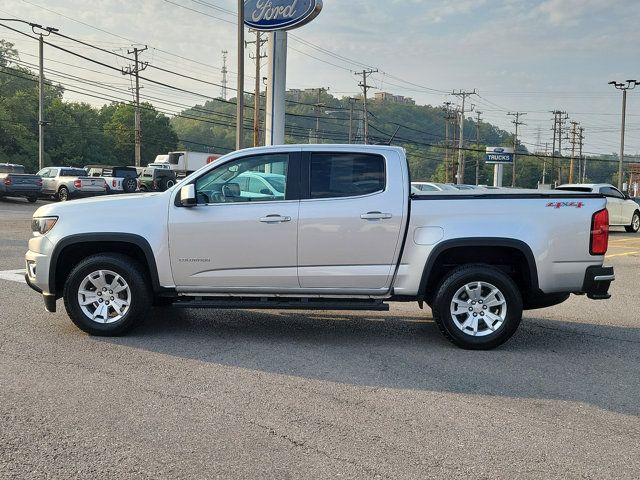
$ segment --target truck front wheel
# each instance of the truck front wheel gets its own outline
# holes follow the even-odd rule
[[[511,278],[495,267],[488,265],[465,265],[452,270],[440,284],[433,300],[433,318],[441,331],[447,339],[456,345],[465,349],[482,350],[492,349],[506,342],[517,331],[522,315],[522,299],[517,286]]]
[[[70,318],[79,328],[90,334],[100,336],[117,336],[125,333],[134,327],[151,305],[151,297],[148,285],[140,267],[129,257],[118,254],[101,254],[86,258],[73,268],[65,283],[63,293],[65,307]]]

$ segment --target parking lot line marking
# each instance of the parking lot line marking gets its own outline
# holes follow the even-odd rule
[[[640,254],[640,251],[633,251],[631,252],[622,253],[611,255],[606,255],[606,258],[611,258],[615,257],[628,256],[636,254]]]
[[[0,271],[0,279],[20,283],[25,283],[24,275],[25,273],[25,269],[17,269],[19,270],[14,270]]]

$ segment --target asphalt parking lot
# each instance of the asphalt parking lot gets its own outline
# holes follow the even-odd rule
[[[60,301],[57,314],[46,314],[40,297],[19,280],[33,212],[36,207],[21,200],[0,199],[0,478],[425,478],[500,478],[615,479],[640,478],[640,235],[614,231],[607,261],[617,269],[611,300],[598,302],[575,296],[559,307],[527,312],[518,332],[505,346],[487,353],[458,350],[442,338],[427,311],[410,304],[398,304],[386,313],[211,311],[153,310],[140,328],[124,338],[92,338],[78,330],[67,317]]]

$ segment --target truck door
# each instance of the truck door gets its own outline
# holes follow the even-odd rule
[[[253,155],[231,161],[208,171],[194,181],[198,201],[196,206],[190,208],[171,205],[169,216],[169,238],[171,265],[175,283],[180,291],[225,292],[257,292],[272,289],[277,291],[299,289],[296,254],[299,201],[299,152]],[[286,187],[282,195],[256,197],[245,190],[247,183],[239,176],[246,172],[275,172],[285,179]]]
[[[301,287],[305,289],[333,290],[337,293],[347,293],[348,289],[376,293],[389,288],[398,257],[408,202],[408,178],[404,178],[401,158],[396,152],[390,152],[388,157],[376,154],[345,152],[330,153],[312,152],[307,155],[302,174],[307,180],[300,206],[300,217],[298,231],[298,271]]]

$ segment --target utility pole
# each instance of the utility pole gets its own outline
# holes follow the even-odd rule
[[[453,96],[462,97],[462,104],[460,112],[460,132],[458,142],[458,155],[457,184],[464,184],[464,154],[463,150],[464,134],[464,128],[465,112],[465,102],[467,97],[477,94],[475,89],[471,92],[463,91],[461,90],[456,93],[455,89],[452,93]],[[473,111],[473,106],[469,111]]]
[[[519,125],[526,125],[525,123],[520,121],[520,117],[527,114],[522,112],[517,112],[513,113],[509,112],[508,115],[514,117],[514,121],[512,122],[515,126],[514,145],[514,149],[512,169],[512,188],[516,187],[516,161],[518,142],[518,129]]]
[[[227,90],[228,80],[227,76],[228,72],[227,65],[227,57],[228,53],[227,49],[222,51],[223,59],[222,78],[221,97],[223,100],[227,100]]]
[[[546,185],[546,173],[547,161],[545,160],[543,160],[543,166],[542,181],[542,185]],[[548,143],[545,143],[545,157],[548,156]]]
[[[320,122],[319,124],[320,117],[320,113],[322,108],[326,107],[326,104],[321,102],[321,97],[322,93],[329,91],[329,87],[325,88],[326,87],[316,88],[310,89],[317,93],[317,103],[314,105],[316,113],[315,141],[314,143],[319,143],[319,138]]]
[[[237,119],[236,130],[236,150],[240,150],[244,148],[244,133],[243,129],[244,117],[244,36],[244,8],[245,10],[244,0],[238,0],[237,35],[237,67],[238,71],[237,76],[237,109],[236,115]]]
[[[480,111],[476,111],[477,118],[476,123],[476,148],[479,149],[480,145],[480,137],[479,128],[481,117],[482,112]],[[479,172],[480,162],[480,158],[479,155],[476,161],[475,184],[479,186]]]
[[[563,116],[567,113],[559,110],[555,110],[551,112],[554,116],[553,136],[551,178],[553,182],[556,182],[556,186],[561,179],[560,170],[561,166],[559,166],[556,172],[556,151],[561,156],[561,148],[562,126]],[[556,143],[558,139],[558,149],[556,150]]]
[[[450,125],[450,121],[454,118],[452,117],[451,106],[452,102],[444,102],[444,106],[443,110],[445,114],[444,118],[445,122],[445,182],[449,184],[450,178],[449,179],[450,172],[450,141],[449,139],[450,133],[449,129]]]
[[[39,171],[44,167],[44,128],[45,124],[44,119],[44,44],[43,35],[41,32],[39,36],[39,112],[38,123],[39,157]]]
[[[570,117],[563,111],[559,119],[558,126],[559,131],[558,138],[558,148],[560,157],[562,157],[562,146],[563,134],[565,130],[566,121]],[[562,162],[560,159],[559,163],[558,174],[558,182],[562,184]],[[568,134],[566,138],[568,141]]]
[[[628,80],[624,83],[613,81],[609,82],[609,84],[614,86],[617,90],[622,90],[623,94],[622,112],[621,131],[621,139],[619,160],[618,179],[618,189],[622,191],[623,183],[623,173],[624,151],[625,128],[626,106],[627,90],[633,90],[640,82],[633,80]]]
[[[261,62],[262,59],[267,57],[267,55],[262,53],[262,47],[267,41],[267,39],[261,39],[261,31],[255,31],[256,36],[256,40],[245,42],[245,46],[256,43],[256,51],[255,55],[250,53],[250,58],[254,60],[256,64],[255,79],[254,106],[253,144],[254,148],[259,145],[260,122],[260,108],[261,104],[260,97],[260,92],[261,88],[260,84]]]
[[[576,137],[578,132],[578,122],[572,120],[571,125],[571,137],[570,141],[571,145],[571,156],[570,161],[568,182],[573,183],[575,163],[575,154],[577,141]]]
[[[350,105],[349,114],[349,144],[352,144],[353,140],[353,121],[354,105],[357,100],[353,97],[349,97],[349,107]]]
[[[582,165],[581,172],[581,183],[586,183],[586,158],[583,158],[584,131],[584,127],[579,127],[579,157]]]
[[[373,88],[367,84],[367,77],[374,73],[378,73],[378,69],[372,69],[368,70],[364,70],[361,72],[356,72],[355,75],[362,76],[363,80],[359,82],[359,86],[363,89],[364,94],[363,101],[363,111],[364,133],[364,145],[368,144],[369,136],[367,101],[367,94],[369,89]]]
[[[146,46],[140,49],[135,47],[127,52],[129,55],[134,54],[134,65],[122,69],[122,75],[135,75],[135,141],[135,165],[140,168],[141,165],[141,124],[140,101],[139,93],[141,88],[139,82],[139,72],[143,71],[148,67],[148,62],[139,62],[139,54],[145,51],[148,47]]]

